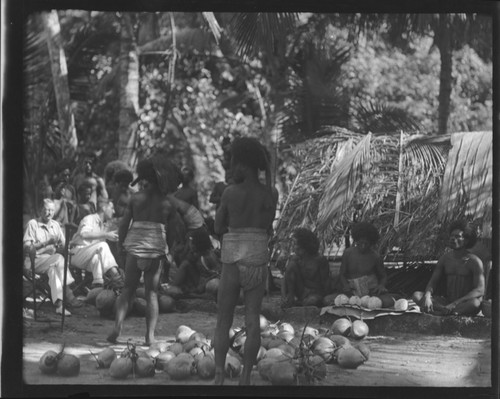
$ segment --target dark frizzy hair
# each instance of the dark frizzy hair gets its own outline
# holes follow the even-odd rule
[[[298,246],[304,250],[307,254],[312,255],[317,255],[319,250],[320,243],[315,233],[305,228],[298,228],[294,230],[293,235],[296,240]]]
[[[366,222],[360,222],[355,224],[351,228],[351,234],[354,241],[358,241],[364,238],[372,245],[376,244],[380,237],[378,231],[374,225],[370,223]]]
[[[233,141],[231,147],[231,157],[233,163],[239,163],[255,170],[266,170],[267,163],[265,147],[255,138],[244,137],[238,138]]]
[[[467,249],[471,248],[477,243],[478,237],[477,229],[475,229],[471,223],[467,223],[463,220],[458,220],[451,223],[447,231],[451,234],[452,231],[457,230],[462,231],[464,238],[466,242],[464,246]]]
[[[179,167],[171,162],[169,160],[164,154],[157,154],[138,163],[136,169],[138,177],[147,181],[157,186],[162,194],[166,194],[173,193],[177,188],[181,181],[182,175]]]
[[[113,180],[117,183],[121,183],[130,184],[133,180],[133,175],[131,171],[129,170],[123,169],[125,170],[120,170],[115,173],[113,177]]]
[[[209,235],[207,231],[203,229],[201,229],[190,232],[188,236],[192,241],[194,248],[200,253],[204,253],[212,248],[212,243]]]
[[[78,193],[80,194],[84,192],[84,190],[89,189],[90,189],[92,192],[93,188],[92,184],[88,181],[85,181],[81,183],[78,188]]]

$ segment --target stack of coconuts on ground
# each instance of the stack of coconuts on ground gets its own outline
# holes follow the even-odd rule
[[[44,353],[39,360],[39,369],[44,374],[57,374],[64,377],[70,377],[77,376],[80,371],[80,359],[76,356],[65,352],[65,345],[63,345],[58,353],[50,349]]]
[[[368,295],[360,297],[353,295],[349,297],[344,294],[333,294],[325,297],[325,304],[332,304],[336,306],[348,306],[359,307],[371,310],[386,309],[393,309],[397,311],[406,311],[409,305],[408,300],[388,294],[384,294],[379,296],[368,296]]]
[[[120,291],[107,288],[98,287],[91,290],[87,295],[85,302],[96,307],[101,317],[108,318],[114,318],[116,310],[116,301]],[[129,307],[128,316],[133,316],[144,317],[146,313],[145,287],[138,287]],[[175,312],[175,301],[171,296],[160,293],[158,293],[158,297],[159,313],[168,313]]]
[[[296,330],[290,323],[271,323],[261,314],[261,347],[259,351],[257,362],[257,368],[262,378],[269,381],[274,385],[294,385],[311,384],[326,377],[327,371],[326,364],[337,364],[343,368],[355,369],[368,360],[370,351],[367,345],[359,341],[368,335],[369,330],[367,324],[358,319],[352,324],[349,319],[344,318],[336,320],[328,330],[321,332],[306,325],[303,329]]]

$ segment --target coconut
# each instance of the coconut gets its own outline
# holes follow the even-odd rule
[[[315,338],[316,338],[319,336],[319,332],[318,329],[313,328],[309,326],[308,326],[304,328],[303,333],[304,336],[309,336]]]
[[[136,299],[137,298],[146,299],[145,288],[143,287],[138,287],[135,292]]]
[[[94,306],[96,305],[96,298],[101,291],[103,291],[103,287],[98,287],[91,289],[87,294],[87,295],[84,301],[84,302],[90,304]]]
[[[171,345],[167,348],[168,351],[173,352],[176,356],[181,353],[182,353],[184,349],[183,350],[183,345],[180,343],[175,343]]]
[[[334,302],[335,306],[342,306],[349,303],[349,298],[344,294],[340,294],[335,298]]]
[[[295,354],[295,348],[294,348],[288,344],[283,344],[276,348],[279,349],[283,352],[283,354],[290,356],[288,357],[293,357]]]
[[[151,358],[149,357],[139,356],[134,363],[133,370],[135,374],[139,377],[151,377],[155,375],[155,361]]]
[[[195,347],[189,351],[189,353],[194,359],[196,363],[200,358],[205,356],[205,353],[203,349],[199,347]]]
[[[98,353],[97,358],[98,368],[109,368],[112,362],[117,358],[117,354],[113,348],[105,348],[105,349]]]
[[[148,355],[150,357],[154,359],[161,353],[158,349],[154,348],[148,348],[146,351],[146,352]]]
[[[336,346],[333,341],[328,338],[324,337],[318,337],[312,344],[312,349],[314,354],[320,356],[326,362],[331,362]]]
[[[171,313],[175,311],[175,300],[171,297],[167,295],[160,295],[158,298],[159,308],[159,312],[162,313]]]
[[[368,308],[368,304],[370,297],[369,295],[365,295],[360,298],[360,306],[366,308]]]
[[[183,345],[183,351],[185,352],[189,352],[194,348],[204,348],[209,346],[204,342],[195,339],[191,339]]]
[[[263,346],[260,346],[256,357],[256,361],[258,362],[265,357],[265,355],[267,351]]]
[[[166,371],[170,378],[174,380],[183,380],[189,378],[193,374],[195,369],[194,366],[194,361],[192,357],[188,358],[184,356],[177,356],[166,364]]]
[[[108,289],[104,289],[96,296],[96,307],[102,317],[112,316],[114,313],[115,304],[117,296],[113,290]]]
[[[296,384],[297,374],[297,370],[295,366],[290,362],[276,362],[271,365],[269,372],[269,379],[273,385],[292,385]]]
[[[190,354],[186,352],[183,352],[176,356],[176,358],[181,358],[186,359],[190,361],[194,362],[194,357]]]
[[[206,343],[207,342],[207,338],[204,333],[198,332],[194,332],[190,337],[189,339],[191,340],[195,340]]]
[[[180,344],[185,344],[189,339],[190,337],[195,331],[190,328],[190,327],[183,325],[182,325],[178,327],[175,335],[176,341],[182,343]]]
[[[269,344],[273,339],[274,338],[266,337],[262,337],[261,340],[261,347],[262,345],[265,349],[269,349]]]
[[[295,330],[293,326],[289,323],[281,323],[279,326],[279,332],[285,331],[290,333],[293,335],[295,334]]]
[[[225,367],[225,371],[226,375],[230,378],[237,377],[240,375],[241,369],[242,368],[240,360],[234,356],[228,355],[226,356]]]
[[[75,376],[79,374],[80,368],[80,362],[79,358],[75,356],[70,354],[63,353],[57,362],[57,373],[62,376]]]
[[[277,335],[277,337],[287,342],[287,343],[289,342],[295,337],[293,332],[288,331],[280,331]]]
[[[265,380],[269,380],[270,370],[272,365],[276,363],[278,360],[278,358],[272,357],[273,358],[269,357],[268,358],[264,357],[264,358],[260,360],[257,364],[257,369],[259,373],[260,376]]]
[[[264,360],[266,358],[276,358],[280,357],[284,355],[282,350],[280,348],[276,347],[267,350],[264,356]]]
[[[206,283],[205,288],[205,292],[214,296],[218,294],[217,293],[220,281],[218,278],[213,278]]]
[[[352,324],[351,333],[350,335],[355,339],[361,339],[365,338],[368,334],[369,332],[369,328],[367,324],[364,321],[360,320],[355,320]]]
[[[160,352],[165,352],[170,345],[169,343],[162,341],[156,341],[150,345],[149,349],[156,349]]]
[[[284,343],[286,343],[287,342],[283,339],[279,338],[273,338],[268,344],[267,350],[268,349],[270,349],[278,347]]]
[[[332,323],[330,330],[331,330],[333,334],[338,335],[348,336],[350,333],[352,326],[352,325],[351,321],[345,318],[340,318],[338,319]]]
[[[269,327],[270,323],[266,317],[264,315],[260,314],[259,317],[260,329],[261,333],[265,331]]]
[[[137,297],[133,299],[132,305],[133,313],[138,316],[143,318],[146,314],[147,308],[147,302],[146,300],[142,298]]]
[[[368,305],[368,309],[378,309],[382,308],[382,301],[379,297],[373,296],[369,298]]]
[[[404,311],[408,310],[408,307],[409,305],[407,300],[403,298],[401,298],[394,303],[394,306],[395,310],[400,311]]]
[[[172,352],[168,351],[164,352],[161,352],[156,358],[156,368],[160,370],[164,370],[169,362],[176,357],[176,354]]]
[[[394,306],[395,302],[395,300],[393,296],[386,294],[382,295],[380,295],[379,298],[381,299],[382,305],[381,307],[384,308],[391,308]]]
[[[340,348],[337,354],[337,363],[343,368],[352,369],[356,369],[357,367],[365,362],[365,358],[359,350],[354,347],[350,346],[351,347]]]
[[[349,298],[349,304],[352,305],[360,306],[361,302],[361,300],[358,296],[354,295]]]
[[[39,368],[42,373],[47,374],[54,374],[57,370],[57,365],[58,355],[59,354],[54,351],[50,350],[43,354],[39,360]]]
[[[327,338],[328,338],[334,343],[337,348],[339,347],[346,346],[350,346],[351,344],[348,338],[344,336],[340,335],[332,334],[333,335],[328,335]]]
[[[203,379],[210,379],[214,377],[215,375],[215,361],[213,357],[208,355],[203,357],[198,360],[196,365],[197,371],[198,376]]]
[[[359,350],[359,351],[363,356],[366,362],[369,358],[370,354],[370,350],[368,346],[364,343],[363,342],[359,342],[354,345],[355,348]]]
[[[299,337],[295,337],[288,341],[288,345],[292,346],[293,348],[297,348],[300,346],[301,340]],[[315,339],[314,337],[308,335],[304,335],[304,341],[307,342],[311,341]]]

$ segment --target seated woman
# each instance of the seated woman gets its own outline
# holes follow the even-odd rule
[[[188,244],[189,252],[180,264],[176,274],[173,278],[172,285],[180,288],[185,293],[195,293],[200,294],[205,292],[205,287],[207,282],[212,279],[219,276],[220,270],[220,263],[213,250],[210,238],[207,232],[203,230],[196,230],[188,234]]]
[[[292,237],[295,255],[291,257],[285,270],[284,281],[282,287],[283,307],[288,307],[296,305],[309,306],[321,306],[324,295],[326,295],[330,284],[329,267],[327,259],[323,256],[319,255],[319,241],[316,235],[310,230],[303,228],[297,228],[293,233]]]
[[[452,314],[473,316],[479,312],[481,303],[485,288],[485,281],[482,262],[479,257],[471,253],[469,249],[473,247],[477,239],[477,233],[475,229],[463,222],[457,221],[450,224],[448,245],[452,250],[442,255],[437,264],[424,292],[418,291],[413,294],[413,299],[424,311],[439,315],[445,315]],[[433,296],[434,290],[441,277],[446,277],[446,296]]]
[[[385,286],[387,278],[382,258],[373,248],[379,238],[379,234],[376,228],[372,224],[365,222],[359,222],[352,226],[351,233],[354,243],[354,245],[346,249],[343,254],[341,264],[339,275],[343,292],[347,295],[356,295],[360,297],[367,295],[373,296],[387,293]]]

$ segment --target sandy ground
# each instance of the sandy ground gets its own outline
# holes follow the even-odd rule
[[[212,385],[213,381],[202,380],[195,376],[185,381],[171,381],[166,372],[158,371],[152,378],[134,378],[130,376],[125,380],[113,380],[106,369],[97,369],[95,360],[90,351],[96,353],[109,346],[120,352],[125,348],[127,339],[141,347],[144,340],[145,322],[143,317],[127,317],[119,344],[111,345],[104,339],[112,328],[113,320],[101,318],[95,308],[90,305],[74,310],[72,316],[67,318],[62,333],[60,320],[49,303],[42,306],[41,322],[30,320],[24,328],[23,363],[23,378],[26,384],[83,385],[88,384],[111,385]],[[356,370],[345,370],[336,365],[328,365],[328,376],[317,385],[337,386],[422,387],[491,387],[491,340],[466,338],[455,336],[439,336],[412,334],[400,334],[396,336],[368,336],[365,340],[371,350],[370,359]],[[174,341],[175,331],[179,325],[187,325],[212,339],[217,316],[212,312],[193,310],[185,313],[161,314],[156,335],[159,341]],[[38,361],[42,354],[49,349],[57,351],[65,342],[66,352],[79,356],[81,363],[80,374],[75,377],[47,376],[39,372]],[[255,369],[253,376],[253,385],[271,385],[268,381],[263,380]],[[233,326],[244,326],[244,320],[241,311],[236,313]],[[237,379],[227,379],[225,385],[237,385]],[[298,323],[294,324],[295,329],[302,326]]]

